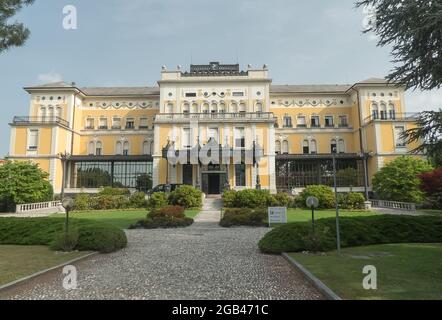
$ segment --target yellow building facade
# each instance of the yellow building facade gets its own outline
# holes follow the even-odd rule
[[[9,160],[31,160],[47,171],[56,193],[60,193],[64,179],[67,193],[94,192],[105,186],[124,187],[141,190],[164,184],[188,184],[200,188],[207,194],[219,194],[225,189],[264,188],[272,192],[300,190],[311,184],[333,185],[333,157],[336,161],[337,181],[340,191],[354,190],[368,193],[371,189],[371,177],[387,162],[410,151],[413,146],[407,146],[401,138],[401,133],[415,125],[415,115],[405,113],[404,87],[378,79],[370,79],[351,85],[274,85],[268,74],[267,66],[255,69],[250,66],[243,72],[237,64],[229,65],[212,62],[206,65],[191,65],[188,71],[163,67],[157,87],[81,88],[75,84],[57,83],[24,88],[30,95],[29,115],[15,116],[11,124]],[[64,171],[60,154],[69,154]]]

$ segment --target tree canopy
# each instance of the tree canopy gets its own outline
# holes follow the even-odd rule
[[[12,24],[7,21],[17,14],[17,12],[21,10],[23,6],[27,6],[32,4],[36,0],[0,0],[0,53],[6,50],[11,47],[16,46],[22,46],[28,38],[31,32],[21,23],[17,22],[12,23]]]
[[[387,77],[390,80],[404,84],[408,88],[415,88],[426,90],[440,88],[442,84],[442,0],[360,0],[355,3],[357,7],[372,7],[375,14],[375,19],[365,32],[373,32],[379,36],[378,46],[392,46],[393,63],[397,65]]]

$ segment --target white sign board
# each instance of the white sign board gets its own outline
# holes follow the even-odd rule
[[[269,226],[273,223],[287,223],[287,208],[285,207],[269,207],[268,210],[268,216]]]

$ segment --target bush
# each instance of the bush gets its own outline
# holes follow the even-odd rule
[[[400,243],[437,243],[442,242],[442,217],[432,216],[412,216],[378,215],[379,216],[356,217],[340,218],[341,234],[341,247],[347,247],[364,246],[377,244]],[[318,219],[315,225],[315,235],[312,234],[311,224],[307,222],[293,223],[280,226],[267,233],[259,242],[259,247],[263,253],[271,253],[313,251],[329,251],[336,248],[336,222],[334,218]]]
[[[267,211],[263,209],[259,209],[255,210],[248,208],[232,208],[230,209],[226,209],[224,213],[223,217],[220,222],[220,225],[224,227],[241,226],[265,226],[267,225],[266,221],[267,217]]]
[[[224,192],[222,197],[224,207],[231,208],[249,208],[253,209],[258,208],[265,208],[269,206],[276,206],[282,198],[277,198],[270,194],[268,190],[247,189],[245,190],[237,191],[229,190]]]
[[[286,207],[290,207],[294,200],[294,198],[290,196],[286,193],[280,192],[282,193],[276,193],[278,194],[274,195],[273,196],[275,200],[275,206]]]
[[[49,175],[45,172],[36,164],[29,162],[18,161],[16,162],[8,161],[0,167],[0,212],[15,212],[16,206],[18,204],[33,203],[51,201],[53,198],[53,189],[48,179]]]
[[[162,192],[156,192],[158,193],[153,193],[149,198],[147,202],[147,208],[151,211],[156,209],[161,208],[168,205],[168,198],[166,194]]]
[[[89,210],[90,208],[90,197],[88,194],[84,193],[80,193],[76,195],[74,199],[74,210],[81,211]]]
[[[51,245],[56,247],[57,239],[63,231],[65,220],[62,218],[0,218],[0,244],[27,245]],[[123,230],[106,223],[82,219],[70,219],[69,229],[78,231],[78,242],[74,249],[84,251],[97,251],[105,253],[119,250],[127,245],[127,239]]]
[[[408,156],[402,156],[388,163],[373,176],[373,188],[374,190],[382,200],[386,200],[404,202],[409,202],[420,203],[424,201],[424,192],[419,189],[421,182],[418,176],[419,174],[431,171],[432,167],[427,162],[417,158]]]
[[[184,185],[171,192],[168,199],[170,204],[174,205],[178,205],[183,207],[187,209],[188,208],[200,208],[202,205],[202,192],[199,190],[191,186]]]
[[[51,250],[63,251],[68,252],[73,251],[76,246],[77,246],[78,242],[79,235],[77,230],[75,229],[73,230],[69,230],[68,234],[67,235],[64,231],[56,234],[54,239],[49,245]]]
[[[420,174],[419,177],[421,179],[421,183],[420,187],[422,191],[424,191],[427,197],[427,201],[432,208],[437,209],[442,209],[442,167],[441,167],[431,172]]]
[[[222,196],[223,206],[227,208],[231,208],[235,207],[236,195],[237,192],[234,190],[227,190],[223,192]]]
[[[146,208],[147,206],[146,194],[143,192],[136,192],[130,196],[129,200],[129,204],[130,208]]]
[[[123,209],[128,208],[130,203],[128,197],[123,195],[98,195],[100,196],[91,197],[91,208],[95,210],[102,210],[119,209]]]
[[[98,195],[107,196],[120,196],[125,195],[123,196],[128,196],[130,195],[130,191],[126,188],[119,188],[105,187],[99,191]]]
[[[148,229],[163,228],[171,228],[186,227],[190,225],[194,222],[193,219],[189,218],[185,216],[185,209],[180,206],[167,206],[154,210],[148,214],[146,219],[139,221],[135,224],[129,227],[131,229],[144,228]]]
[[[344,209],[357,210],[365,209],[365,198],[363,194],[354,192],[349,192],[351,193],[339,194],[338,195],[338,202],[340,206],[340,208]]]
[[[308,197],[313,196],[319,199],[319,209],[329,209],[335,207],[335,196],[333,191],[330,187],[323,185],[310,185],[305,188],[300,194],[297,198],[297,202],[298,206],[302,207],[306,207],[306,201]]]

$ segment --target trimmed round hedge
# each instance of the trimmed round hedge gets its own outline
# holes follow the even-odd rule
[[[65,220],[62,218],[0,218],[0,244],[31,245],[51,245],[56,238],[64,229]],[[106,223],[81,219],[70,219],[69,229],[78,231],[78,240],[74,249],[82,251],[98,251],[102,253],[107,253],[116,251],[127,246],[127,239],[123,230]]]
[[[442,242],[442,217],[430,216],[408,216],[380,215],[379,216],[357,217],[344,217],[340,219],[340,225],[341,247],[352,247],[378,244],[399,243],[438,243]],[[315,234],[312,234],[312,228],[311,223],[304,222],[298,223],[292,223],[280,226],[267,233],[259,242],[259,247],[262,252],[267,253],[278,254],[284,252],[321,251],[329,251],[336,248],[336,221],[334,218],[318,219],[315,224]]]

